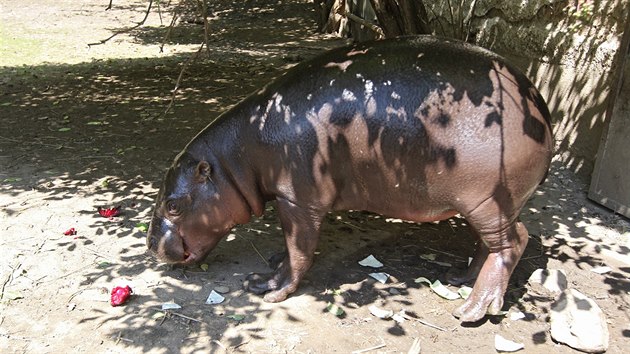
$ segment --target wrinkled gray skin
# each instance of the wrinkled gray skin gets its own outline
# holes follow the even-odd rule
[[[527,244],[528,234],[517,214],[546,175],[552,154],[552,136],[548,109],[533,84],[500,57],[485,50],[459,42],[429,37],[411,37],[366,43],[334,50],[297,66],[259,92],[253,94],[205,128],[185,148],[168,171],[157,201],[147,240],[148,247],[166,262],[186,264],[202,261],[231,228],[263,213],[265,203],[275,199],[286,242],[287,254],[274,273],[250,275],[247,289],[264,295],[265,302],[280,302],[294,292],[312,263],[323,217],[331,210],[365,210],[417,222],[442,220],[459,213],[466,218],[482,242],[466,275],[450,279],[456,284],[476,279],[471,296],[453,314],[466,323],[500,311],[508,281]]]

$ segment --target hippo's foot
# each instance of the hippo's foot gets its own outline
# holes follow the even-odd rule
[[[285,262],[281,262],[276,271],[271,273],[266,273],[262,274],[258,273],[253,273],[247,277],[245,284],[246,289],[251,292],[257,294],[265,294],[264,301],[273,303],[283,301],[292,293],[297,289],[299,281],[293,281],[290,276],[291,272],[284,266]]]
[[[454,310],[453,315],[462,322],[476,322],[482,319],[486,314],[495,315],[499,315],[503,304],[503,296],[505,291],[501,286],[497,286],[490,289],[485,288],[481,291],[476,290],[479,288],[476,284],[470,296],[461,306]]]
[[[488,247],[481,241],[478,246],[467,270],[463,270],[460,268],[451,268],[446,274],[446,280],[450,285],[459,286],[466,284],[471,285],[477,278],[488,256]]]

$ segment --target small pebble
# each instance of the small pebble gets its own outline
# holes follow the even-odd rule
[[[222,294],[228,293],[230,291],[229,287],[225,286],[218,286],[214,288],[215,291]]]

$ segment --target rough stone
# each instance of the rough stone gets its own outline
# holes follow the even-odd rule
[[[563,270],[553,269],[538,269],[533,272],[528,281],[532,285],[540,285],[549,291],[555,294],[560,293],[566,290],[568,284],[565,272]]]
[[[608,350],[609,340],[609,334],[606,319],[603,313],[597,304],[592,300],[575,289],[568,289],[561,293],[551,307],[550,319],[551,325],[551,336],[555,341],[566,344],[575,349],[590,353],[600,353]]]

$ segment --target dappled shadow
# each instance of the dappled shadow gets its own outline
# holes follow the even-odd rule
[[[450,12],[448,2],[428,2],[429,16],[432,26],[438,34],[452,36],[462,29],[471,30],[469,40],[506,56],[524,70],[541,91],[549,106],[553,117],[557,154],[568,167],[588,179],[593,171],[593,166],[604,124],[610,95],[616,95],[614,88],[619,78],[619,61],[624,59],[625,49],[617,51],[628,16],[626,3],[615,1],[586,1],[530,2],[518,5],[507,2],[491,2],[483,3],[467,1],[462,2],[464,8],[460,9],[458,4],[453,4],[455,16]],[[472,2],[477,5],[471,13],[471,27],[461,23],[464,16],[469,13]]]
[[[79,230],[78,239],[58,235],[63,229],[42,223],[45,237],[52,239],[40,249],[61,255],[68,269],[51,269],[52,275],[39,282],[51,282],[62,290],[71,275],[79,277],[81,289],[113,283],[122,278],[133,280],[137,293],[126,306],[113,309],[79,294],[72,299],[84,312],[67,312],[67,316],[92,329],[101,327],[110,339],[121,346],[156,352],[223,351],[223,347],[235,349],[247,343],[254,349],[268,349],[271,338],[285,348],[291,348],[291,329],[325,322],[330,331],[364,323],[369,305],[408,310],[411,315],[451,329],[459,325],[449,312],[463,301],[448,302],[437,297],[414,279],[420,276],[442,280],[450,265],[464,269],[476,243],[469,223],[459,217],[438,223],[411,224],[361,212],[334,214],[325,218],[314,264],[295,294],[280,304],[263,304],[262,298],[245,292],[240,287],[248,273],[271,271],[257,253],[267,257],[286,248],[273,210],[267,210],[264,216],[231,231],[235,236],[222,241],[205,261],[209,268],[164,266],[145,252],[144,233],[135,227],[140,222],[147,222],[163,172],[177,152],[208,122],[275,75],[285,63],[281,42],[268,44],[252,52],[253,39],[238,53],[244,57],[236,61],[225,48],[212,48],[213,57],[192,66],[189,71],[204,74],[188,78],[172,114],[161,116],[183,57],[170,57],[160,61],[120,60],[78,65],[62,65],[7,69],[13,81],[2,87],[1,105],[5,133],[0,133],[0,194],[3,214],[18,220],[27,208],[39,208],[59,219],[69,210],[90,229]],[[528,295],[524,285],[534,269],[546,267],[551,258],[586,269],[602,262],[597,252],[593,253],[578,241],[596,242],[600,249],[627,255],[629,250],[606,243],[587,230],[598,219],[610,224],[605,213],[593,205],[570,204],[576,194],[583,194],[583,186],[568,185],[556,162],[550,177],[524,209],[523,218],[531,236],[527,248],[511,279],[503,307],[515,306],[525,311],[523,301],[536,305],[549,303],[552,299]],[[455,170],[464,157],[461,144],[438,144],[423,152],[431,165]],[[383,140],[378,125],[366,127],[366,147],[384,149],[384,169],[392,169],[396,178],[408,178],[410,172],[398,167],[385,148],[397,142],[391,136]],[[391,274],[391,283],[382,285],[372,280],[357,262],[372,253],[386,265],[380,270]],[[324,139],[331,157],[349,162],[354,142],[349,137],[337,136]],[[628,290],[628,267],[598,277],[612,296]],[[479,105],[492,91],[487,80],[477,92],[461,91],[438,98],[445,100],[472,98]],[[333,189],[344,190],[339,168],[322,163],[322,169],[305,171],[314,181],[322,171],[333,175]],[[228,286],[227,301],[219,306],[205,305],[205,298],[218,285]],[[122,205],[123,215],[110,220],[97,216],[95,207]],[[424,330],[384,321],[389,334],[399,337]],[[403,112],[413,112],[415,102],[408,102],[385,112],[395,122]],[[427,112],[435,112],[434,128],[449,126],[450,119],[435,107],[427,107]],[[347,316],[337,319],[324,312],[329,301],[344,307]],[[490,128],[503,122],[493,106],[484,117]],[[161,317],[160,304],[173,301],[184,308]],[[287,326],[280,328],[265,328],[266,321],[281,318]],[[369,92],[364,84],[350,93],[362,100]],[[285,163],[306,158],[290,148]],[[82,253],[93,255],[93,262],[74,264]],[[116,242],[116,253],[103,253],[100,248]],[[266,173],[272,175],[273,160],[265,157]],[[351,97],[339,85],[333,97]],[[332,120],[340,129],[351,124],[350,120]],[[392,98],[400,91],[387,88],[380,92]],[[411,141],[413,131],[400,128],[401,135]],[[290,183],[295,190],[304,182],[296,176]],[[360,174],[376,179],[379,173],[361,170]],[[416,185],[428,185],[426,176],[420,176]],[[538,342],[550,341],[544,333],[536,336]],[[454,183],[450,189],[461,190],[465,183]],[[226,28],[236,37],[242,29]],[[435,262],[421,257],[435,253]],[[36,289],[27,301],[37,300]],[[386,196],[386,186],[375,189]],[[306,114],[306,108],[290,112]],[[44,210],[49,204],[60,210]],[[426,329],[427,338],[437,332]],[[230,315],[245,315],[238,321]],[[416,131],[429,128],[418,124]],[[300,195],[309,201],[314,195]],[[350,79],[343,84],[357,85]],[[36,201],[27,199],[31,192]],[[291,93],[283,92],[285,101]],[[58,308],[65,308],[64,298]]]

